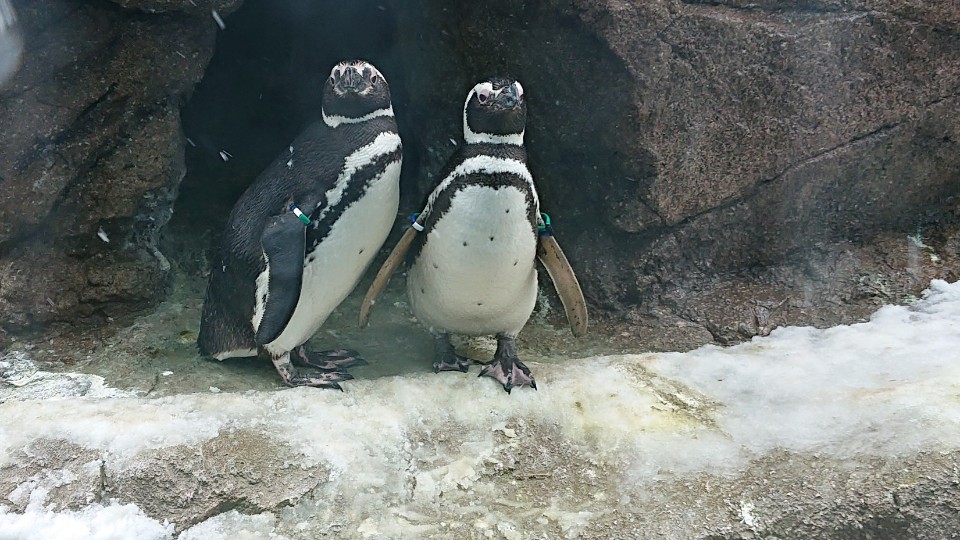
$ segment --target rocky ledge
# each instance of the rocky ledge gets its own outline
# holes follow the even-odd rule
[[[179,539],[462,538],[685,538],[709,540],[758,538],[887,539],[939,540],[960,537],[960,416],[958,412],[960,284],[935,281],[922,300],[909,307],[885,306],[866,323],[823,329],[791,327],[731,348],[705,347],[692,352],[584,358],[556,364],[533,364],[541,390],[519,389],[508,395],[490,380],[450,373],[405,375],[350,382],[346,393],[310,390],[207,392],[144,397],[145,389],[115,390],[98,377],[15,368],[30,363],[23,357],[5,356],[0,389],[0,529],[14,539],[57,538],[58,530],[87,531],[87,538]]]

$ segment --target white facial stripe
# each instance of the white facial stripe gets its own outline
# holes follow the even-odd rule
[[[502,90],[498,91],[494,91],[491,82],[484,82],[478,84],[469,92],[464,105],[463,112],[463,119],[464,141],[468,144],[484,143],[497,144],[510,144],[522,147],[525,130],[518,134],[502,135],[498,135],[474,132],[470,127],[467,120],[467,108],[472,98],[482,89],[489,91],[494,96],[498,95]]]
[[[269,293],[269,278],[270,268],[269,259],[266,253],[262,252],[265,263],[265,269],[256,279],[255,305],[252,319],[251,321],[255,333],[258,330],[264,315]]]
[[[326,206],[321,212],[315,221],[315,227],[331,209],[339,203],[347,186],[350,177],[362,167],[376,160],[379,156],[397,151],[401,146],[401,141],[398,134],[391,132],[386,132],[378,135],[373,142],[358,149],[345,158],[343,168],[334,187],[326,192]]]
[[[518,92],[518,96],[522,97],[524,94],[524,90],[522,86],[519,81],[514,81],[514,85],[517,89]]]
[[[325,111],[322,108],[322,115],[324,123],[330,127],[335,128],[343,124],[354,124],[364,122],[378,117],[387,116],[393,117],[394,113],[391,105],[390,107],[379,109],[360,117],[348,117],[337,115],[327,115]]]
[[[518,160],[501,158],[484,155],[470,157],[454,169],[438,186],[431,194],[423,211],[424,217],[428,216],[437,198],[441,192],[449,188],[450,184],[458,177],[477,173],[494,174],[513,174],[521,177],[526,181],[533,195],[534,202],[539,212],[539,204],[538,195],[534,185],[531,173],[524,163]]]
[[[465,118],[464,125],[464,139],[467,144],[487,143],[492,144],[509,144],[519,146],[523,146],[524,131],[518,134],[502,135],[496,135],[484,133],[477,133],[471,130],[467,124]]]

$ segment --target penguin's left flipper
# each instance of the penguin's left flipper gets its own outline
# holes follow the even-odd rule
[[[258,345],[267,344],[278,338],[289,322],[298,303],[301,289],[306,237],[304,224],[292,213],[285,213],[271,218],[261,236],[261,245],[267,264],[268,282],[267,295],[263,315],[255,335],[255,340]]]
[[[410,227],[403,235],[381,267],[364,297],[361,305],[359,319],[359,327],[364,327],[369,323],[370,309],[376,300],[386,287],[390,279],[404,259],[407,252],[410,248],[417,231],[414,227]]]
[[[588,321],[585,299],[575,274],[554,236],[550,235],[541,235],[538,242],[537,256],[547,271],[552,280],[564,307],[567,319],[573,334],[578,337],[584,335],[587,329]]]

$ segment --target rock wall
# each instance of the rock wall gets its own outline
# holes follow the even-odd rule
[[[200,77],[213,53],[216,25],[209,12],[150,14],[138,9],[124,9],[109,2],[56,1],[14,1],[25,49],[21,70],[0,89],[0,246],[0,328],[17,330],[93,316],[109,317],[146,306],[161,297],[170,265],[156,247],[157,235],[169,219],[185,167],[179,109]],[[193,6],[186,2],[164,2],[168,7]]]
[[[957,222],[960,182],[960,16],[952,2],[932,2],[921,9],[907,2],[718,2],[570,0],[549,3],[489,2],[456,6],[417,6],[400,19],[406,46],[424,59],[428,72],[410,82],[434,96],[456,96],[486,72],[508,72],[524,81],[530,104],[528,146],[546,210],[554,212],[560,239],[580,274],[590,303],[634,319],[637,333],[685,319],[700,324],[719,342],[747,338],[777,324],[829,324],[856,319],[877,302],[903,301],[932,276],[958,276]],[[447,137],[457,137],[457,99],[413,102],[429,171],[437,171]],[[424,16],[437,31],[414,32]]]
[[[857,320],[880,303],[909,300],[930,278],[960,278],[960,16],[950,0],[925,3],[853,0],[789,2],[739,2],[571,0],[467,3],[372,1],[344,5],[334,1],[251,3],[227,18],[238,2],[163,0],[40,4],[18,1],[27,41],[27,64],[0,95],[0,322],[9,330],[148,306],[162,295],[167,256],[191,277],[201,278],[231,204],[267,163],[318,113],[318,87],[330,65],[345,57],[368,57],[389,77],[404,142],[403,212],[416,211],[459,136],[462,97],[477,79],[498,72],[523,80],[529,99],[528,147],[544,207],[551,214],[596,315],[611,315],[652,348],[688,348],[708,340],[731,343],[785,324],[832,324]],[[229,22],[210,64],[215,34],[214,8]],[[159,252],[155,245],[185,174],[173,219]],[[185,149],[178,112],[181,108],[190,143]]]

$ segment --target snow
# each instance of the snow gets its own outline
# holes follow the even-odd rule
[[[273,531],[276,518],[272,513],[264,513],[253,515],[244,515],[233,509],[192,527],[179,535],[176,540],[288,540],[288,538]]]
[[[33,492],[26,512],[22,514],[10,513],[0,504],[0,539],[6,540],[170,540],[174,528],[172,524],[162,524],[144,515],[139,508],[132,504],[103,506],[99,504],[93,504],[79,511],[53,512],[45,508],[46,490],[38,489]]]
[[[903,455],[936,445],[942,440],[960,441],[960,301],[960,283],[933,281],[923,300],[912,306],[885,306],[875,313],[869,322],[821,330],[807,327],[778,328],[769,336],[730,348],[707,346],[687,354],[663,354],[647,364],[660,375],[688,384],[727,408],[719,421],[722,430],[757,453],[779,448],[802,451],[827,451],[840,456],[864,453]]]
[[[411,508],[459,504],[451,493],[482,493],[480,471],[499,458],[496,451],[523,438],[525,421],[554,427],[568,439],[587,448],[598,461],[625,463],[631,485],[642,485],[664,475],[736,472],[753,459],[779,449],[833,456],[910,456],[922,451],[957,450],[960,431],[960,283],[935,282],[913,306],[883,306],[868,322],[825,329],[786,327],[732,348],[707,346],[691,352],[587,358],[556,365],[528,363],[537,375],[539,391],[515,391],[509,395],[488,380],[454,374],[420,373],[380,379],[351,381],[345,393],[300,388],[274,392],[207,392],[149,399],[101,390],[44,399],[33,393],[16,396],[31,384],[7,390],[7,400],[0,403],[0,468],[15,465],[24,449],[37,440],[64,440],[102,454],[114,471],[136,461],[144,450],[197,445],[226,433],[245,431],[261,434],[303,460],[299,465],[329,468],[332,487],[358,509],[382,508],[405,499],[410,507],[364,518],[355,533],[398,537],[420,530]],[[0,502],[0,540],[80,538],[173,540],[173,527],[122,501],[54,512],[45,503],[48,490],[74,480],[66,471],[52,471],[2,495],[14,505],[30,498],[23,514]],[[272,513],[244,515],[232,510],[210,518],[181,533],[176,539],[263,538],[285,540]],[[592,511],[557,507],[541,515],[560,524],[568,536],[590,525]],[[494,529],[507,538],[516,534],[515,525],[489,514],[470,526]],[[458,453],[438,457],[426,441],[444,440],[447,436]],[[747,526],[757,518],[751,502],[742,502],[737,513]]]

